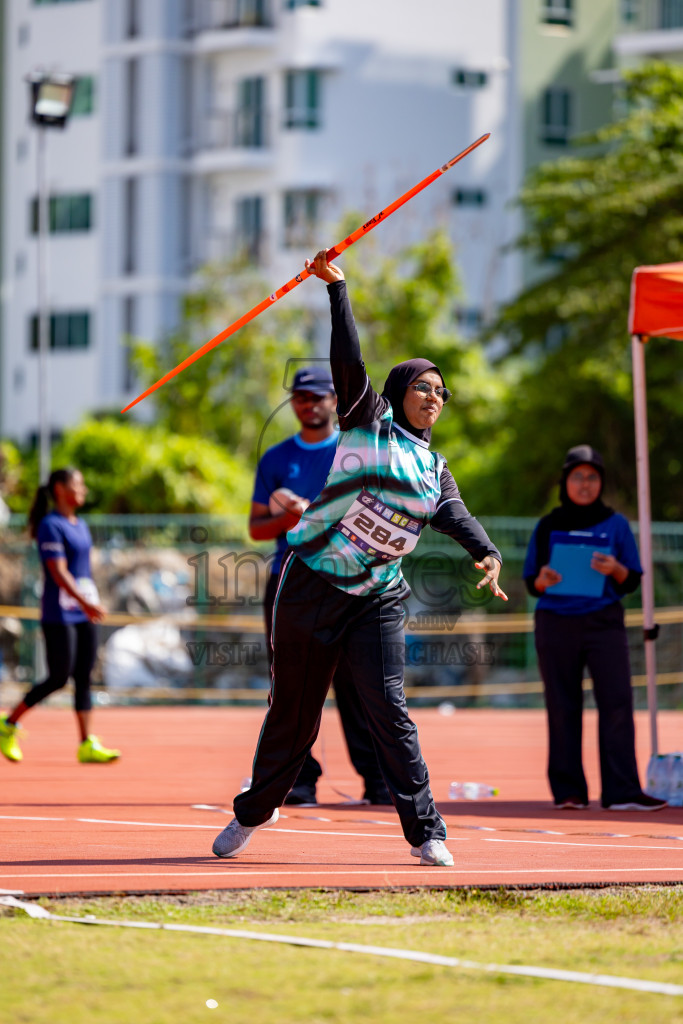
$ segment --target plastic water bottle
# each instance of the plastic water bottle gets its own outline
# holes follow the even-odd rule
[[[668,800],[670,785],[670,763],[667,755],[660,754],[651,756],[647,770],[646,792],[651,795],[659,799]]]
[[[450,784],[449,794],[449,798],[453,800],[477,800],[488,799],[498,794],[498,789],[486,784],[473,782],[459,782],[455,781]]]
[[[669,779],[669,792],[668,801],[671,806],[679,807],[683,807],[683,755],[680,753],[671,754],[672,762]]]

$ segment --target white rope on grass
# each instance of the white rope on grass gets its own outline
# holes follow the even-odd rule
[[[68,923],[169,931],[217,936],[355,953],[497,974],[505,974],[637,991],[662,995],[683,996],[683,986],[669,983],[524,965],[487,964],[413,950],[408,950],[275,934],[201,926],[151,922],[121,921],[98,919],[93,916],[73,917],[52,914],[39,905],[19,900],[12,896],[0,896],[0,904],[21,909],[34,918]]]

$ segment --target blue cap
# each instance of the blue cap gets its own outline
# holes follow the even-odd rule
[[[331,375],[329,371],[323,368],[315,367],[306,367],[298,370],[294,377],[293,383],[290,390],[293,392],[300,391],[306,391],[314,394],[320,396],[335,392],[334,383]]]

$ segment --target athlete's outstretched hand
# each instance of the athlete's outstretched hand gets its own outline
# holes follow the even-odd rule
[[[494,595],[505,601],[509,600],[507,596],[498,585],[498,578],[502,564],[492,555],[488,555],[479,562],[474,563],[477,569],[484,570],[486,574],[483,578],[476,586],[478,590],[488,585]]]
[[[308,259],[305,260],[305,269],[311,274],[328,283],[332,283],[346,279],[343,272],[336,264],[327,262],[327,250],[323,249],[318,252],[312,261]]]

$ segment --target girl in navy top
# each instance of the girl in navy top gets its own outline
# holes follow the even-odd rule
[[[75,513],[85,502],[87,488],[80,470],[68,468],[53,471],[47,484],[38,488],[29,516],[31,536],[36,539],[44,574],[41,621],[49,675],[46,680],[34,686],[8,716],[0,717],[0,750],[10,761],[21,761],[23,756],[17,740],[17,722],[26,711],[66,684],[71,676],[75,685],[74,703],[80,736],[77,758],[82,763],[105,763],[119,758],[119,751],[106,749],[90,731],[91,700],[90,681],[97,650],[96,624],[104,619],[105,609],[101,606],[90,568],[91,535],[87,525]],[[50,497],[54,507],[49,511]]]
[[[657,810],[667,804],[642,792],[637,770],[629,654],[621,597],[638,589],[642,572],[635,540],[626,519],[603,503],[604,466],[601,454],[589,445],[578,445],[568,451],[563,467],[560,488],[561,504],[538,522],[530,541],[523,572],[529,593],[539,598],[535,615],[535,642],[546,698],[549,738],[548,778],[557,809],[585,809],[588,805],[588,789],[582,765],[583,670],[589,668],[599,717],[599,744],[603,808],[610,810]],[[558,569],[556,546],[567,553],[565,579]],[[585,550],[590,548],[584,569],[576,571]]]

